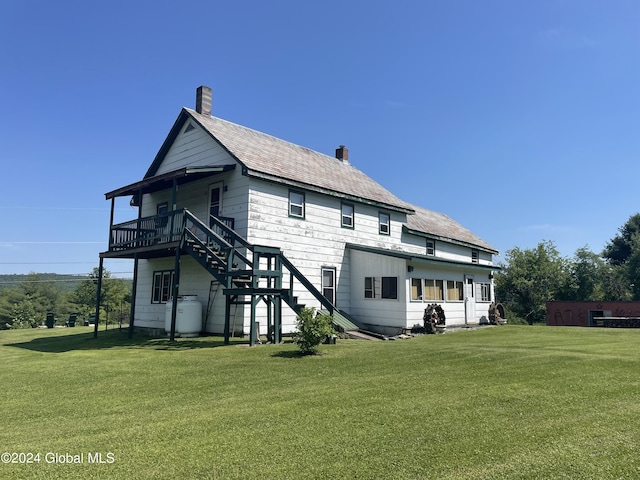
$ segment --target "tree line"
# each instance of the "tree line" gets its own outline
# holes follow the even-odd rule
[[[60,323],[68,319],[71,314],[78,314],[78,320],[88,318],[91,313],[95,313],[98,276],[98,268],[94,268],[93,272],[83,279],[75,283],[75,287],[70,289],[68,282],[57,282],[51,275],[34,273],[16,279],[15,283],[0,289],[0,329],[33,328],[43,325],[48,313],[53,313]],[[103,270],[103,278],[101,292],[101,321],[119,322],[121,316],[128,320],[131,302],[131,280],[114,278],[108,270]]]
[[[513,248],[505,253],[505,262],[500,263],[501,270],[495,276],[495,292],[497,300],[507,308],[510,323],[527,323],[546,322],[546,301],[640,301],[640,213],[631,216],[599,254],[593,252],[586,246],[579,248],[571,258],[562,257],[552,241],[542,241],[534,248],[528,249]]]

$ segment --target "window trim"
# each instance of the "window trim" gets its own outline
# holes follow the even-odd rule
[[[397,276],[368,276],[364,278],[364,299],[370,299],[397,300],[399,299],[399,281]],[[391,279],[395,281],[395,289],[387,282]],[[385,292],[387,293],[391,292],[394,296],[385,296]],[[369,279],[371,285],[367,285]],[[387,289],[391,288],[391,290]]]
[[[445,297],[447,302],[464,302],[464,282],[456,280],[446,280],[446,292]],[[454,290],[458,290],[458,299],[453,299],[449,298],[449,283],[453,283]]]
[[[480,294],[477,301],[482,302],[486,302],[488,303],[492,301],[491,290],[491,283],[478,283],[476,284]]]
[[[355,227],[355,208],[354,204],[350,203],[342,202],[340,212],[341,218],[340,222],[341,222],[341,228],[352,229],[352,231]],[[351,207],[351,215],[347,216],[344,211],[345,207]],[[346,225],[344,221],[345,217],[350,219],[351,223]]]
[[[305,192],[297,190],[289,190],[288,197],[288,213],[289,217],[296,218],[305,219],[306,213],[306,203]],[[292,195],[300,195],[302,200],[300,204],[293,203],[292,199]],[[302,214],[294,213],[292,212],[292,207],[300,208]]]
[[[175,270],[157,270],[152,273],[151,300],[151,304],[166,304],[169,300],[173,292],[173,287],[175,279]],[[165,290],[165,278],[168,277],[169,279],[166,293]],[[159,278],[159,283],[156,282]]]
[[[336,286],[337,278],[337,271],[336,267],[326,266],[321,266],[321,294],[335,306],[337,306],[337,284]],[[333,284],[332,286],[328,287],[325,284],[325,272],[330,272],[332,273],[331,277]],[[330,289],[332,293],[333,301],[326,297],[325,292],[326,289]]]
[[[423,293],[424,279],[412,277],[410,283],[410,301],[419,303],[424,302],[424,291]],[[414,296],[414,282],[417,282],[416,296]]]
[[[423,299],[426,295],[427,289],[427,282],[432,282],[431,284],[433,287],[434,292],[437,292],[437,287],[439,283],[440,286],[441,298],[425,298],[424,301],[433,302],[444,302],[446,294],[445,293],[445,281],[440,279],[434,278],[425,278],[423,281],[424,285],[423,286]]]
[[[389,213],[383,212],[379,212],[379,219],[378,232],[380,235],[384,235],[389,236],[391,233],[391,216]],[[387,220],[387,224],[382,222],[382,216],[386,216]],[[383,231],[383,226],[386,226],[386,231]]]
[[[429,256],[435,256],[436,252],[436,241],[432,239],[427,239],[426,242],[426,255]]]

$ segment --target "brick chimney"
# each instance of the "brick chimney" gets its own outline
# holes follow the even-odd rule
[[[201,114],[208,116],[212,115],[211,114],[212,108],[212,88],[205,86],[201,86],[197,88],[196,95],[196,111]]]
[[[349,164],[348,157],[348,150],[344,145],[340,145],[336,150],[336,158],[340,160],[345,164]]]

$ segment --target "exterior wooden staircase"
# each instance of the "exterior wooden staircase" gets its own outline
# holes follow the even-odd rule
[[[293,291],[296,283],[303,286],[322,306],[322,312],[331,315],[334,326],[341,331],[357,331],[362,329],[355,319],[332,304],[287,258],[279,248],[251,244],[220,218],[211,216],[209,227],[185,208],[182,212],[181,238],[177,250],[177,256],[182,252],[189,254],[223,286],[223,292],[226,297],[225,326],[225,342],[229,342],[230,333],[229,312],[231,304],[251,304],[250,342],[253,345],[257,336],[255,330],[255,307],[259,301],[266,301],[268,308],[267,322],[269,334],[274,342],[281,341],[282,330],[281,319],[281,301],[283,301],[298,314],[305,305],[299,303]]]

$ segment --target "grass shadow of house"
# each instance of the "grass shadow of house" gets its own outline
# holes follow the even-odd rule
[[[92,331],[88,333],[36,338],[27,342],[9,343],[3,346],[19,348],[46,353],[62,353],[71,351],[117,349],[136,349],[169,350],[176,351],[209,348],[214,348],[225,346],[223,338],[216,337],[180,338],[172,342],[167,338],[159,337],[155,338],[137,334],[130,339],[125,332],[113,331],[111,332],[101,332],[98,338],[94,338]],[[247,340],[233,339],[227,347],[247,342]]]

